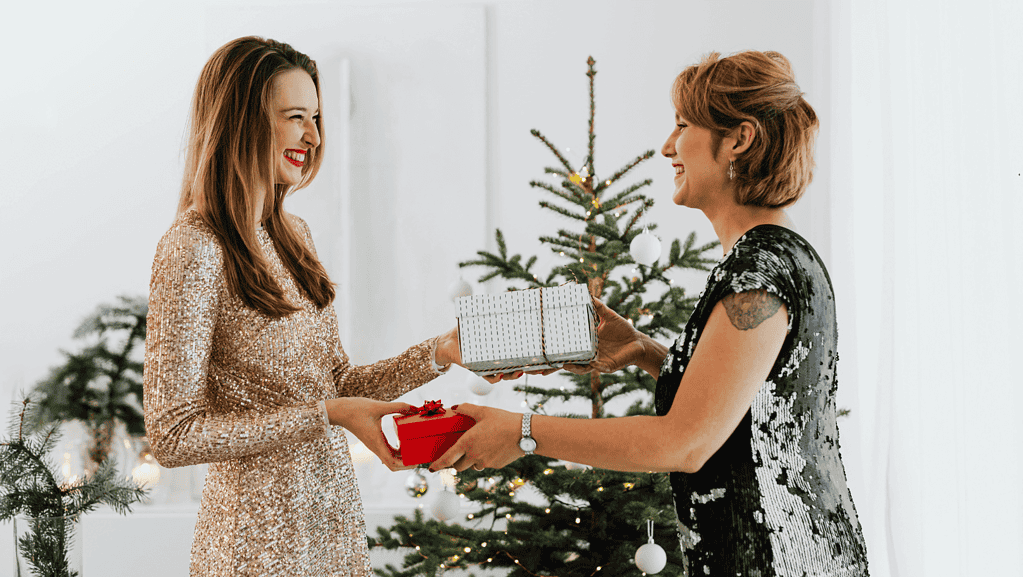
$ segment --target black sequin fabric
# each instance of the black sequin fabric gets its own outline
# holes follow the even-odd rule
[[[865,543],[840,456],[836,401],[837,330],[833,289],[827,271],[813,247],[794,231],[775,225],[759,225],[742,236],[709,275],[707,285],[688,324],[669,351],[657,382],[656,409],[661,416],[668,412],[703,329],[716,303],[729,294],[765,289],[785,301],[789,317],[789,330],[778,358],[750,408],[723,446],[696,472],[670,474],[677,514],[680,545],[685,554],[685,574],[731,577],[864,576],[868,575]]]

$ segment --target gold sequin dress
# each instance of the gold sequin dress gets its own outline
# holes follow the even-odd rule
[[[341,396],[391,400],[438,376],[432,362],[436,340],[430,339],[393,358],[365,366],[352,366],[339,341],[336,314],[331,306],[319,309],[305,296],[284,267],[266,230],[257,234],[275,279],[300,311],[276,320],[247,307],[227,289],[222,248],[217,238],[193,210],[179,217],[158,244],[151,281],[144,375],[145,429],[159,464],[168,467],[210,463],[191,551],[191,576],[371,576],[361,500],[344,431],[328,424],[324,400]],[[290,216],[311,249],[312,240],[304,220]]]

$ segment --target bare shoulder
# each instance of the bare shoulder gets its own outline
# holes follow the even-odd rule
[[[720,300],[733,326],[742,331],[753,329],[779,312],[784,303],[778,296],[764,289],[756,289],[737,293],[731,293]]]

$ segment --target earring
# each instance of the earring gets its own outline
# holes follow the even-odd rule
[[[733,180],[735,176],[733,161],[731,159],[729,162],[728,174],[729,180]]]

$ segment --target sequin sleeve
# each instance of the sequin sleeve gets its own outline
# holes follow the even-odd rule
[[[319,400],[273,407],[246,407],[243,403],[215,408],[216,393],[211,386],[212,374],[218,370],[212,360],[213,341],[220,313],[228,296],[224,276],[222,249],[213,234],[193,220],[176,223],[159,243],[151,279],[144,373],[144,411],[146,431],[155,456],[161,465],[172,467],[234,459],[255,455],[289,444],[329,436],[329,427]]]
[[[386,401],[390,401],[430,381],[440,374],[433,370],[432,362],[436,336],[410,348],[397,356],[368,365],[352,365],[343,350],[340,351],[340,363],[334,372],[334,378],[340,395],[350,397],[363,397]]]

